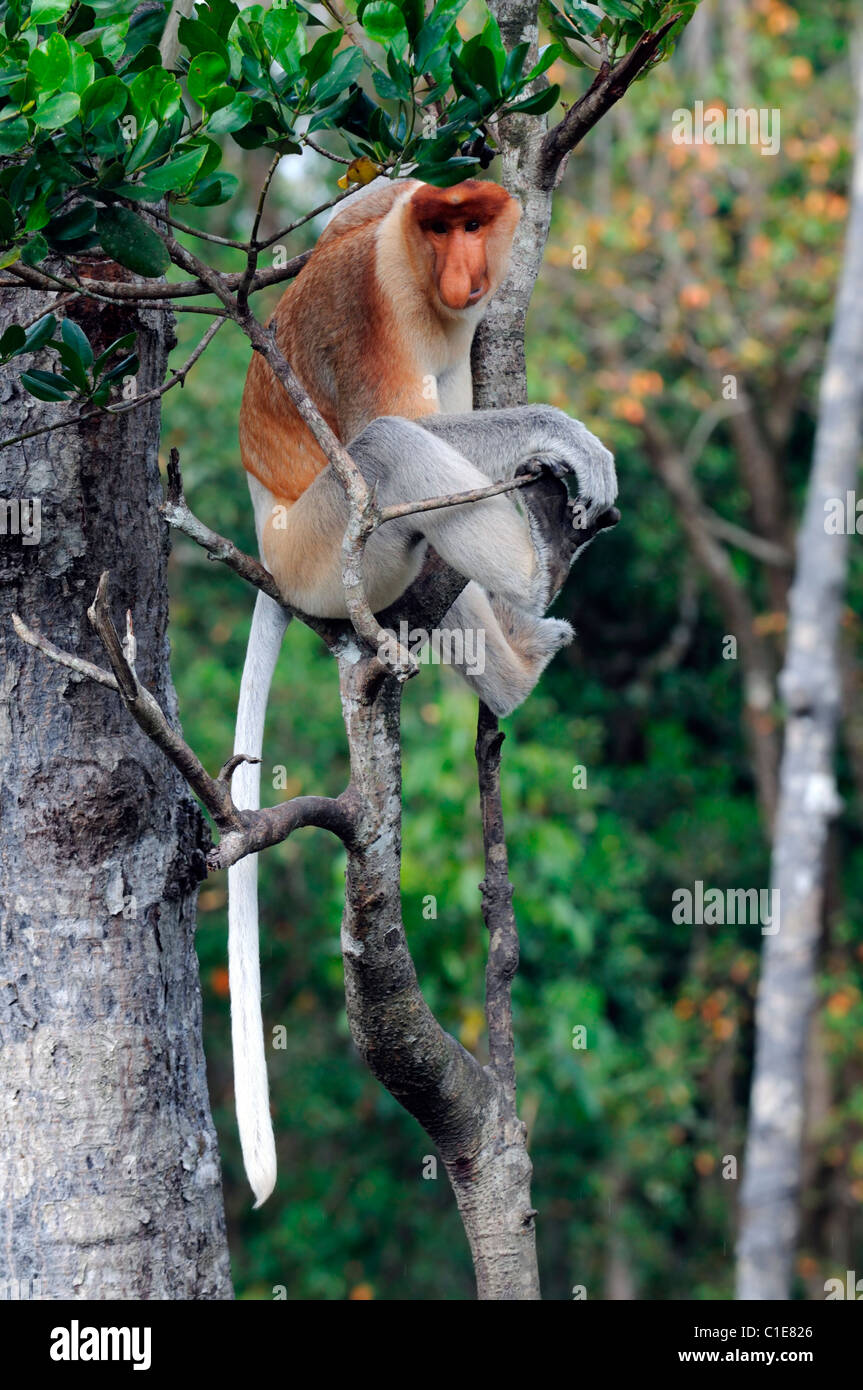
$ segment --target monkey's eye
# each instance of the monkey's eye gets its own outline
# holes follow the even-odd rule
[[[430,224],[430,229],[432,233],[440,235],[445,235],[448,230],[447,224],[441,221],[437,221]]]
[[[471,219],[465,223],[465,227],[464,228],[466,232],[477,232],[480,228],[480,222],[476,219]]]

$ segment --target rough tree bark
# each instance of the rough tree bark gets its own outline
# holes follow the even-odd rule
[[[738,1298],[745,1300],[788,1300],[798,1225],[805,1104],[804,1083],[809,1019],[814,1005],[816,953],[821,924],[828,825],[839,809],[834,774],[836,732],[841,706],[840,625],[846,581],[848,542],[846,534],[829,534],[826,527],[827,503],[853,490],[859,465],[863,419],[863,320],[859,307],[863,289],[863,100],[858,115],[850,213],[842,277],[821,386],[813,463],[804,515],[798,538],[796,571],[791,595],[787,657],[780,684],[788,712],[772,858],[772,887],[779,890],[780,930],[765,940],[756,1018],[757,1040],[742,1196],[738,1260]]]
[[[272,366],[338,473],[352,504],[344,572],[347,596],[358,590],[354,631],[312,621],[338,658],[344,713],[351,746],[351,783],[338,799],[306,797],[260,812],[238,812],[229,793],[232,762],[213,780],[159,711],[158,703],[173,715],[173,695],[163,669],[164,612],[157,602],[142,615],[140,650],[149,654],[149,670],[136,674],[125,659],[108,610],[107,583],[101,583],[93,614],[113,672],[83,672],[110,689],[108,729],[128,727],[123,705],[200,795],[223,837],[208,857],[209,867],[226,866],[244,855],[281,841],[301,824],[321,824],[341,837],[349,853],[343,934],[347,1005],[352,1035],[371,1070],[425,1127],[443,1154],[474,1257],[481,1299],[537,1299],[539,1288],[524,1125],[517,1119],[510,988],[519,955],[503,831],[499,778],[500,732],[488,711],[480,710],[477,747],[486,864],[482,907],[490,939],[486,990],[490,1061],[485,1068],[442,1029],[422,998],[401,921],[399,885],[400,815],[399,681],[409,668],[387,670],[375,653],[382,627],[364,608],[359,561],[374,516],[367,494],[356,486],[357,469],[317,414],[269,336],[244,308],[254,262],[245,277],[221,277],[163,233],[172,261],[197,278],[182,286],[182,294],[212,289]],[[525,207],[510,279],[475,350],[476,404],[504,406],[525,400],[523,326],[548,229],[553,189],[567,154],[650,62],[672,21],[645,37],[613,68],[605,63],[585,96],[547,136],[531,120],[516,118],[503,134],[504,179]],[[98,561],[83,544],[69,609],[35,604],[39,624],[67,650],[42,642],[42,659],[51,657],[49,690],[62,696],[87,646],[79,620],[104,568],[121,576],[121,597],[135,593],[136,565],[145,565],[146,542],[163,558],[152,511],[134,528],[128,515],[102,541]],[[465,581],[446,569],[425,579],[379,622],[396,629],[401,618],[431,629],[444,617]],[[176,468],[165,515],[216,556],[276,598],[270,575],[187,513]],[[508,44],[536,38],[537,0],[500,0],[499,17]],[[146,835],[154,806],[170,821],[170,808],[181,805],[173,772],[125,834],[165,865]],[[187,1086],[199,1098],[206,1155],[212,1135],[203,1090],[188,1079],[200,1073],[196,995],[191,1002]],[[106,798],[72,800],[85,844],[98,829]],[[138,898],[157,922],[159,892],[168,896],[169,872],[142,887]],[[109,833],[104,852],[121,888],[135,879]],[[567,529],[561,540],[562,574],[575,550],[592,536]],[[219,1209],[202,1203],[200,1213],[210,1218],[211,1260],[217,1264]],[[82,1076],[75,1102],[84,1106],[101,1084],[99,1076]],[[32,647],[41,645],[26,604],[19,602],[25,622],[18,631]],[[179,949],[171,985],[181,994],[184,977]],[[123,553],[123,537],[136,534],[136,562]],[[179,845],[173,872],[193,877]],[[136,736],[130,745],[148,774],[151,766]],[[169,1034],[174,1015],[169,1008],[156,1019]],[[104,787],[106,775],[98,763],[90,785]],[[23,268],[14,272],[34,287],[42,281]],[[183,1092],[177,1098],[176,1126],[184,1125]],[[99,864],[90,864],[88,882],[98,885]],[[92,484],[104,489],[107,466]],[[86,469],[87,453],[72,463]],[[116,1008],[112,991],[104,1008]],[[538,490],[560,484],[531,483]]]
[[[141,653],[140,675],[169,711],[176,711],[168,664],[166,566],[168,549],[158,474],[159,401],[134,410],[42,436],[0,451],[0,498],[41,500],[41,543],[27,546],[19,536],[0,537],[0,812],[3,846],[0,869],[0,1286],[52,1299],[231,1299],[217,1142],[210,1114],[201,1038],[201,999],[193,940],[195,893],[204,865],[202,819],[181,778],[129,719],[116,695],[53,663],[18,638],[9,619],[12,612],[86,657],[99,649],[85,617],[101,569],[111,567],[116,597],[132,611]],[[140,354],[139,393],[161,384],[173,336],[165,311],[101,305],[86,299],[65,310],[83,326],[98,352],[119,335],[135,330]],[[37,427],[64,408],[42,405],[16,385],[20,362],[0,373],[4,438]],[[27,322],[50,309],[52,296],[29,291],[3,293],[0,323]]]

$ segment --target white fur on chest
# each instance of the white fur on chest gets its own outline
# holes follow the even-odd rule
[[[471,412],[472,408],[473,387],[469,358],[465,358],[454,367],[446,369],[437,375],[438,404],[440,413],[448,415]]]

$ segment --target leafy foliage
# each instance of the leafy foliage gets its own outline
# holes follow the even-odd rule
[[[204,0],[179,26],[181,49],[178,72],[163,69],[156,44],[164,21],[159,12],[135,13],[134,0],[101,0],[70,6],[36,0],[5,0],[0,9],[0,155],[8,159],[0,177],[0,267],[20,260],[37,266],[50,255],[76,255],[100,245],[116,260],[144,277],[164,274],[168,260],[151,225],[128,203],[216,206],[235,196],[238,178],[224,166],[223,136],[246,150],[262,148],[299,154],[305,134],[337,130],[352,153],[394,173],[408,161],[427,182],[455,182],[477,169],[490,118],[505,110],[547,111],[560,95],[555,85],[527,97],[524,91],[545,72],[559,50],[552,45],[532,70],[525,71],[527,44],[507,56],[496,22],[489,16],[481,33],[463,42],[455,26],[466,0],[439,0],[427,18],[413,0],[376,0],[359,6],[358,22],[382,52],[371,59],[338,28],[317,34],[320,23],[301,5],[239,7],[230,0]]]
[[[835,68],[842,16],[827,24],[814,0],[810,18],[779,44],[755,18],[750,58],[765,101],[782,108],[790,136],[774,162],[749,149],[685,148],[669,163],[668,112],[686,100],[682,52],[646,87],[609,151],[587,142],[561,201],[527,327],[530,399],[551,401],[586,421],[618,454],[623,522],[579,563],[557,606],[579,634],[506,729],[503,789],[522,956],[514,987],[520,1111],[529,1125],[544,1296],[566,1300],[577,1282],[606,1297],[621,1261],[635,1297],[700,1300],[731,1296],[737,1183],[721,1178],[723,1154],[742,1156],[760,939],[757,927],[688,929],[670,924],[671,890],[700,878],[718,885],[766,884],[768,851],[755,809],[736,669],[717,658],[726,625],[703,585],[690,643],[676,664],[651,665],[679,624],[681,593],[694,569],[665,491],[651,470],[638,431],[639,410],[655,409],[678,442],[715,397],[713,354],[728,347],[728,315],[749,327],[741,342],[747,387],[768,407],[782,390],[782,370],[799,355],[809,361],[784,470],[796,507],[802,502],[815,408],[818,364],[839,264],[851,104],[837,111]],[[291,1298],[471,1298],[469,1258],[444,1178],[423,1179],[424,1135],[362,1068],[346,1034],[338,944],[344,858],[331,839],[309,830],[261,858],[266,1027],[285,1026],[286,1047],[268,1052],[281,1166],[277,1191],[262,1213],[250,1213],[233,1120],[225,962],[225,882],[215,879],[202,889],[198,947],[206,996],[207,1057],[224,1164],[238,1288],[245,1298],[267,1298],[282,1284]],[[478,906],[482,863],[472,766],[475,706],[450,673],[426,666],[404,692],[404,920],[426,998],[447,1027],[484,1060],[480,1022],[485,944]],[[795,1292],[819,1298],[827,1275],[861,1266],[863,1230],[863,954],[852,922],[863,868],[859,811],[846,758],[841,783],[850,809],[837,833],[841,862],[822,970],[819,1026],[828,1102],[822,1127],[806,1141],[810,1171]],[[181,542],[172,560],[174,670],[187,735],[214,769],[229,748],[252,597]],[[253,548],[253,526],[236,453],[236,422],[248,351],[230,326],[180,391],[165,396],[166,446],[178,444],[195,509],[222,532]],[[267,799],[342,790],[348,766],[332,662],[315,638],[294,624],[286,637],[269,715],[262,783]],[[748,503],[728,429],[717,430],[697,467],[709,505],[745,527]],[[860,661],[863,563],[856,549],[847,631]],[[770,610],[747,558],[733,554],[766,621]],[[588,270],[572,269],[572,240],[588,245]],[[600,361],[609,341],[624,359],[611,370]],[[586,1049],[573,1050],[573,1025],[586,1027]],[[662,317],[647,332],[643,315],[660,302]],[[587,787],[573,789],[575,764],[587,767]],[[274,787],[275,766],[284,765],[288,785]],[[649,192],[631,174],[641,160]],[[673,275],[684,264],[683,302]],[[762,194],[753,220],[752,178]],[[194,339],[184,322],[180,352]]]
[[[98,406],[107,405],[112,385],[137,372],[139,364],[137,355],[131,351],[135,344],[135,333],[130,333],[114,341],[96,358],[87,336],[78,324],[68,317],[61,321],[59,338],[55,336],[57,322],[54,314],[47,314],[26,331],[16,324],[11,325],[0,338],[0,366],[18,356],[54,347],[60,359],[61,372],[49,372],[33,368],[21,375],[21,382],[31,394],[42,401],[55,402],[77,399]],[[120,361],[110,361],[120,353]]]
[[[559,41],[561,59],[574,66],[586,66],[585,49],[595,57],[612,63],[632,49],[646,31],[659,29],[673,17],[676,21],[664,38],[653,61],[653,66],[671,56],[678,38],[697,8],[698,0],[683,0],[679,3],[670,3],[666,0],[605,0],[596,4],[580,0],[541,0],[541,11],[551,34]]]

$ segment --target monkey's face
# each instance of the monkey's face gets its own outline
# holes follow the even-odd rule
[[[448,189],[440,189],[427,185],[420,187],[410,201],[417,231],[431,264],[432,280],[441,304],[450,311],[463,311],[478,305],[500,282],[505,272],[513,236],[520,214],[518,203],[499,185],[469,180]]]

